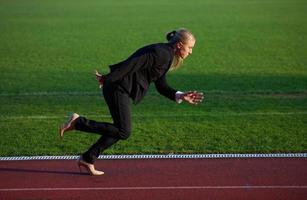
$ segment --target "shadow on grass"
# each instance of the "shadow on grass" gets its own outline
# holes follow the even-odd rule
[[[222,73],[200,74],[196,74],[191,71],[190,74],[179,72],[168,72],[167,79],[170,85],[176,89],[183,90],[194,90],[210,91],[214,90],[223,91],[241,91],[245,92],[252,91],[292,92],[298,92],[302,91],[306,92],[307,88],[307,76],[303,74],[288,75],[272,74],[226,74]],[[37,95],[40,93],[47,96],[70,95],[81,96],[99,95],[100,92],[96,82],[93,77],[86,73],[78,74],[77,78],[68,76],[57,76],[48,81],[41,81],[41,77],[45,77],[38,72],[36,76],[13,84],[9,84],[4,81],[0,86],[0,96],[6,96],[7,94],[18,95],[18,94]]]
[[[192,89],[206,90],[235,91],[270,91],[275,92],[303,91],[307,91],[307,76],[301,75],[275,75],[261,74],[257,75],[237,74],[190,74],[182,74],[175,72],[171,72],[168,76],[169,83],[176,88],[185,89],[187,90]]]

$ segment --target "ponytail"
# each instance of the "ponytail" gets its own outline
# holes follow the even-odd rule
[[[174,31],[172,31],[168,33],[167,32],[166,38],[168,42],[169,40],[169,43],[172,39],[172,37],[173,39],[176,33],[175,29]]]

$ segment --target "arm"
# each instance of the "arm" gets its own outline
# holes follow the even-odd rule
[[[110,66],[111,70],[111,71],[107,76],[106,74],[106,79],[105,81],[111,82],[115,82],[122,79],[124,77],[129,74],[133,73],[142,68],[147,66],[151,66],[153,61],[153,52],[145,48],[142,48],[137,51],[130,56],[129,58],[122,62]]]
[[[150,55],[145,53],[140,52],[136,52],[127,59],[124,61],[110,66],[111,70],[112,71],[108,74],[104,75],[101,74],[96,70],[95,74],[96,78],[99,83],[99,86],[101,89],[106,81],[111,82],[115,82],[122,79],[125,76],[136,71],[145,65],[147,65],[149,61]]]
[[[166,79],[164,74],[163,76],[159,78],[159,79],[155,81],[155,85],[157,89],[158,92],[162,95],[170,99],[171,100],[175,101],[176,99],[176,93],[177,91],[172,88],[167,84]]]
[[[184,101],[191,104],[197,105],[197,104],[202,102],[204,98],[204,97],[203,93],[195,91],[191,91],[185,92],[177,91],[170,87],[168,85],[166,81],[165,75],[164,75],[155,82],[155,85],[159,93],[168,98],[172,100],[177,102],[178,103],[182,103],[180,102]]]
[[[111,72],[107,75],[106,76],[106,81],[113,82],[115,82],[123,78],[127,74],[137,70],[141,65],[142,67],[142,62],[144,58],[140,57],[135,57],[137,58],[131,58],[117,64],[113,65],[110,66],[111,70]],[[141,60],[138,60],[139,59]]]
[[[177,91],[169,86],[167,83],[165,76],[164,74],[163,76],[156,80],[155,82],[155,86],[158,92],[162,95],[170,99],[171,100],[175,101],[176,99],[176,93]]]

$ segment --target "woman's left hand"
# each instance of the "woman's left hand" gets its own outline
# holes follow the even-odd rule
[[[190,91],[183,93],[181,97],[182,100],[191,104],[197,105],[197,104],[202,102],[204,98],[204,94],[200,92],[196,91]]]
[[[95,71],[96,80],[99,82],[99,88],[102,88],[103,87],[106,76],[101,74],[96,70]]]

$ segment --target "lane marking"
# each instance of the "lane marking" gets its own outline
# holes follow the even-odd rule
[[[29,96],[96,96],[101,95],[101,90],[96,90],[98,91],[51,91],[25,92],[15,92],[17,93],[11,92],[6,92],[0,93],[0,97]],[[307,91],[307,90],[288,91],[282,92],[275,91],[269,90],[258,90],[240,91],[218,90],[212,90],[194,89],[207,94],[212,94],[233,95],[240,95],[240,94],[244,95],[248,94],[253,95],[300,95],[306,95]],[[157,96],[160,95],[158,92],[153,91],[149,91],[148,94],[149,95]]]
[[[2,188],[1,187],[0,192],[8,192],[29,191],[91,191],[104,190],[102,191],[109,190],[181,190],[208,189],[307,189],[307,185],[300,185],[302,186],[297,185],[281,186],[269,185],[271,186],[180,186],[150,187],[102,187],[80,188]]]
[[[96,96],[101,95],[101,91],[93,92],[95,91],[78,91],[74,92],[68,91],[69,92],[62,91],[64,92],[56,91],[49,91],[51,92],[46,91],[44,92],[29,92],[11,93],[0,93],[0,96],[3,97],[7,97],[30,96]]]
[[[190,117],[214,116],[251,116],[256,115],[261,116],[261,115],[265,116],[280,115],[307,115],[307,111],[301,111],[299,112],[224,112],[204,113],[197,113],[179,114],[164,114],[150,115],[146,114],[144,115],[140,114],[136,115],[132,115],[132,117],[139,118],[151,118],[155,117],[159,118]],[[27,116],[23,115],[19,116],[14,116],[0,115],[0,119],[14,120],[33,119],[33,120],[38,119],[36,120],[45,119],[59,119],[64,118],[67,116],[55,115],[31,115]],[[111,116],[109,115],[102,115],[92,114],[94,115],[88,114],[90,115],[85,115],[85,117],[106,118],[111,118]]]
[[[137,159],[212,159],[235,158],[307,158],[307,153],[274,153],[270,154],[162,154],[132,155],[99,155],[98,159],[110,160],[114,160]],[[41,160],[75,160],[79,158],[79,156],[69,155],[65,155],[63,156],[27,156],[5,157],[0,157],[0,161],[20,161]]]

